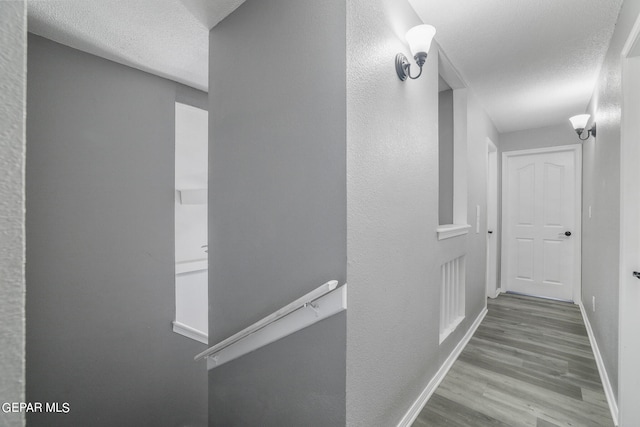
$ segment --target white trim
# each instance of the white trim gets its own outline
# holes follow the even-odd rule
[[[453,321],[451,325],[450,325],[440,333],[439,338],[439,345],[441,345],[451,333],[455,331],[456,329],[462,322],[465,318],[465,316],[459,316]]]
[[[506,156],[511,157],[527,155],[548,153],[568,151],[575,151],[582,147],[582,144],[569,144],[565,145],[540,148],[532,149],[528,149],[507,151],[503,151],[503,158]]]
[[[597,343],[585,309],[583,304],[581,301],[578,305],[580,309],[595,358],[601,380],[614,424],[617,426],[619,425],[619,416],[618,407],[611,383],[605,367],[604,362]]]
[[[177,321],[172,322],[173,327],[173,331],[184,336],[195,340],[208,345],[208,335],[205,333],[199,330]]]
[[[639,14],[625,43],[621,52],[621,59],[627,59],[631,53],[631,51],[640,38],[640,16]]]
[[[456,89],[453,92],[454,136],[453,151],[453,217],[452,219],[454,224],[466,224],[468,216],[468,179],[467,175],[468,163],[468,88]]]
[[[465,78],[453,64],[440,45],[434,40],[435,45],[437,46],[439,59],[438,67],[439,66],[438,72],[447,83],[453,90],[467,88],[469,87]]]
[[[180,205],[206,205],[207,203],[208,191],[205,187],[204,189],[187,189],[177,190],[179,194],[180,198]]]
[[[640,210],[640,201],[637,196],[638,186],[640,149],[637,142],[640,129],[637,119],[640,104],[635,95],[640,85],[638,78],[639,56],[635,50],[640,40],[640,15],[639,13],[623,47],[620,58],[622,79],[621,88],[622,96],[620,126],[620,240],[619,245],[620,263],[619,267],[618,358],[618,399],[619,409],[618,420],[624,426],[636,424],[639,416],[638,395],[640,391],[640,369],[638,365],[638,355],[640,355],[640,339],[637,332],[637,327],[640,317],[637,305],[640,295],[640,284],[632,275],[632,271],[640,271],[640,226],[637,220]]]
[[[485,289],[487,297],[495,298],[498,294],[492,296],[492,292],[497,292],[498,286],[498,260],[499,262],[498,234],[500,223],[499,212],[500,208],[499,203],[499,191],[498,187],[499,179],[498,173],[499,163],[499,156],[497,147],[490,137],[485,137],[487,153],[485,161],[486,179],[485,195],[486,205],[486,254]],[[491,249],[490,236],[489,231],[492,227],[490,215],[492,208],[495,209],[495,223],[492,230],[495,241],[494,265],[495,271],[495,279],[490,284],[490,270],[491,266],[489,265]],[[495,163],[494,167],[495,179],[493,191],[495,206],[491,207],[489,201],[489,196],[491,189],[491,173],[492,173],[490,157],[492,153],[495,155]]]
[[[505,195],[507,191],[508,180],[507,173],[507,160],[511,157],[536,154],[564,152],[569,151],[573,152],[575,157],[575,181],[577,189],[575,203],[575,229],[573,241],[574,243],[574,253],[576,260],[574,268],[574,280],[572,292],[573,302],[582,301],[582,269],[582,183],[582,152],[583,148],[581,144],[569,144],[571,145],[557,146],[544,148],[510,151],[502,152],[502,187],[501,189],[502,197],[501,248],[501,275],[500,286],[505,293],[510,290],[508,284],[507,263],[504,262],[504,251],[509,237],[505,229],[505,223],[504,219],[507,218],[507,207],[508,203],[505,202]]]
[[[471,225],[466,224],[462,225],[451,224],[447,225],[442,225],[436,228],[438,240],[442,240],[454,237],[463,235],[468,234],[471,227]]]
[[[409,427],[415,421],[419,414],[451,368],[481,323],[488,311],[486,306],[479,314],[465,335],[444,362],[438,371],[418,397],[397,425],[397,427]]]
[[[498,288],[497,290],[496,288],[495,295],[490,295],[489,297],[493,299],[497,298],[502,292],[503,294],[503,292],[502,288]]]
[[[244,336],[231,344],[213,352],[210,349],[196,356],[196,360],[204,356],[207,360],[207,369],[210,370],[290,335],[342,311],[347,309],[347,284],[341,287],[333,290],[316,299],[311,303],[303,305],[294,311],[269,323],[248,335]],[[215,349],[218,345],[211,348]]]
[[[176,275],[195,272],[199,271],[208,270],[208,259],[204,259],[179,262],[175,263],[175,273]]]
[[[468,193],[467,165],[468,145],[468,86],[459,72],[453,65],[442,49],[438,46],[438,73],[453,90],[453,212],[452,223],[463,224],[467,223]]]
[[[465,304],[466,286],[466,255],[461,255],[441,265],[440,272],[441,279],[440,306],[440,327],[439,344],[442,344],[446,339],[462,322],[466,316]]]

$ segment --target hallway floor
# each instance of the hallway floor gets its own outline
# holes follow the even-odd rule
[[[494,426],[514,427],[519,426],[551,427],[558,426],[614,426],[579,308],[572,304],[516,295],[501,294],[497,299],[488,299],[488,314],[445,378],[414,423],[412,427],[433,426],[467,426],[471,427]]]

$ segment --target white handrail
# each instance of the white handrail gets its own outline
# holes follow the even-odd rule
[[[244,338],[256,332],[270,324],[307,305],[317,299],[336,289],[339,281],[331,280],[294,301],[237,333],[233,335],[204,351],[195,356],[196,361],[217,353]]]

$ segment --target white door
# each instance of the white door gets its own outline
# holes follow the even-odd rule
[[[575,300],[574,287],[579,289],[580,223],[580,161],[581,146],[566,146],[552,149],[517,151],[503,154],[503,261],[502,286],[504,290],[536,296],[565,300]]]
[[[619,426],[637,426],[640,419],[640,406],[637,401],[640,394],[640,335],[637,330],[640,323],[640,278],[634,274],[640,272],[640,167],[640,119],[640,44],[640,16],[623,50],[623,87],[621,157],[621,202],[620,255],[621,259],[619,301],[619,387],[618,392],[619,414]]]
[[[498,166],[497,157],[497,149],[495,145],[491,140],[487,138],[487,276],[486,280],[487,284],[487,296],[492,298],[496,297],[498,292],[497,279],[497,268],[498,210],[498,193],[497,170]]]

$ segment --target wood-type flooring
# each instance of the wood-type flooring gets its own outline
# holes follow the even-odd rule
[[[585,326],[578,306],[568,303],[510,294],[501,294],[497,299],[488,299],[488,313],[472,338],[417,418],[412,427],[465,426],[473,427],[494,426],[510,427],[529,426],[540,427],[577,426],[609,427],[613,424]]]

